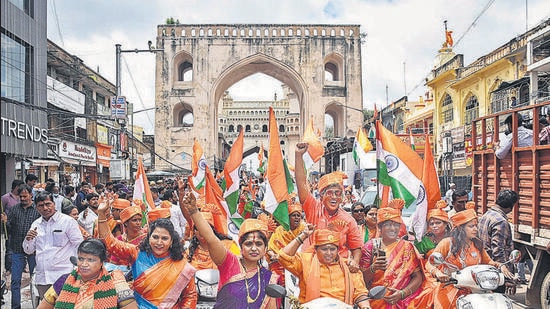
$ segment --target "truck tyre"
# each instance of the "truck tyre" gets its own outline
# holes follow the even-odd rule
[[[550,272],[548,273],[547,273],[542,283],[541,288],[540,296],[541,306],[542,309],[550,309]]]

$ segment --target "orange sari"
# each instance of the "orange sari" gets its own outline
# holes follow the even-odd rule
[[[471,246],[463,250],[463,257],[459,256],[454,256],[451,254],[452,238],[449,237],[442,240],[433,251],[441,253],[447,262],[456,266],[460,269],[470,266],[480,264],[488,264],[497,267],[499,263],[493,261],[489,256],[485,250],[479,251],[472,243]],[[434,304],[435,308],[456,308],[456,301],[459,296],[471,294],[467,289],[456,289],[453,284],[445,285],[439,284],[435,290],[434,299]],[[426,269],[429,274],[435,271],[436,267],[428,262],[426,265]],[[445,265],[438,266],[438,268],[443,271],[448,270]]]
[[[412,243],[401,239],[385,248],[388,265],[385,272],[377,271],[374,274],[371,282],[366,282],[367,287],[382,286],[390,287],[399,290],[404,289],[409,283],[414,272],[421,270],[421,261]],[[407,297],[393,305],[388,303],[384,299],[376,300],[370,300],[371,308],[406,308],[421,291],[419,288]],[[371,238],[362,248],[362,256],[360,262],[361,269],[368,269],[372,263],[373,257],[373,241]],[[377,237],[377,241],[381,241]]]

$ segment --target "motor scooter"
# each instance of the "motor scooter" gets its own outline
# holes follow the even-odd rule
[[[216,269],[204,269],[198,270],[195,274],[195,281],[197,289],[198,299],[196,309],[210,309],[214,307],[216,300],[218,290],[219,276],[219,271]]]
[[[503,294],[492,292],[505,283],[505,278],[503,273],[495,267],[490,265],[482,264],[469,266],[459,270],[457,266],[447,262],[441,253],[436,252],[429,256],[430,263],[435,266],[444,265],[451,271],[450,276],[450,280],[447,284],[452,284],[459,289],[468,289],[472,292],[467,295],[460,296],[457,300],[456,305],[457,309],[465,308],[487,308],[496,309],[503,308],[507,309],[513,307],[512,300]],[[519,261],[521,257],[519,250],[513,250],[509,260],[503,264]]]
[[[287,295],[287,292],[285,288],[279,285],[275,284],[269,284],[266,288],[266,294],[271,297],[276,298],[282,298],[286,297],[290,299],[291,309],[319,309],[323,308],[342,309],[353,309],[354,306],[345,303],[337,299],[328,297],[322,297],[315,299],[303,304],[293,295]],[[386,293],[386,287],[382,286],[376,286],[369,290],[368,297],[365,299],[379,299],[383,298]]]

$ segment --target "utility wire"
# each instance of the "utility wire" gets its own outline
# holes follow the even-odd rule
[[[64,41],[60,26],[58,15],[56,9],[55,0],[52,0],[51,3],[53,5],[51,5],[53,13],[54,14],[56,23],[59,36],[60,38],[61,44],[64,48]]]

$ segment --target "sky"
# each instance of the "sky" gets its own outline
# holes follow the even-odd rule
[[[117,0],[48,0],[48,38],[72,54],[82,59],[85,65],[99,72],[102,76],[115,83],[115,44],[121,44],[123,50],[148,49],[147,40],[155,42],[157,25],[164,24],[168,16],[178,20],[182,24],[219,23],[328,24],[359,24],[366,37],[362,47],[362,65],[363,107],[372,109],[375,104],[380,109],[408,94],[410,102],[427,92],[423,82],[433,68],[434,59],[445,40],[444,21],[453,33],[455,54],[463,54],[466,65],[497,48],[528,29],[550,17],[550,6],[547,0],[301,0]],[[150,53],[123,53],[121,65],[121,88],[128,101],[133,102],[136,111],[154,107],[155,56]],[[280,83],[264,76],[250,81],[243,81],[230,88],[231,94],[235,99],[271,100]],[[134,122],[144,127],[146,135],[154,133],[154,110],[135,114]]]

